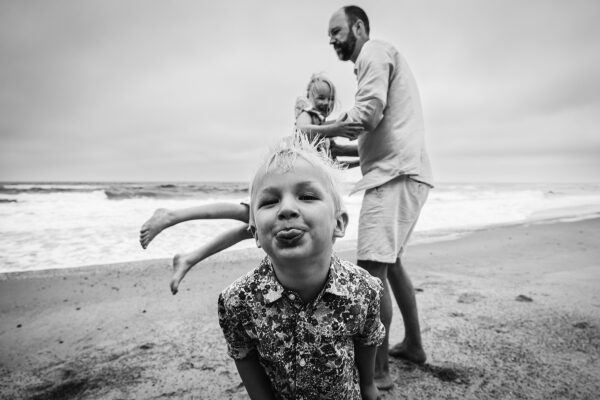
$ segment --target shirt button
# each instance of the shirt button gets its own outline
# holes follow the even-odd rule
[[[288,296],[288,298],[292,301],[296,300],[295,299],[295,295],[292,293],[291,292]]]
[[[303,359],[301,359],[299,363],[300,366],[303,367],[306,365],[306,361]]]

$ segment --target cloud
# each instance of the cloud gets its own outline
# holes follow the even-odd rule
[[[303,93],[310,74],[325,71],[337,85],[341,112],[352,105],[356,85],[351,63],[340,63],[329,46],[326,31],[329,14],[345,3],[335,1],[326,7],[320,2],[219,2],[96,1],[52,0],[0,3],[0,179],[119,179],[170,180],[244,179],[266,146],[292,130],[294,98]],[[586,165],[566,162],[598,153],[597,129],[600,112],[600,24],[600,3],[593,1],[569,1],[487,2],[465,0],[401,3],[389,1],[363,2],[370,17],[373,37],[389,40],[406,56],[421,88],[427,127],[427,140],[435,167],[445,179],[469,175],[469,159],[506,159],[524,166],[504,169],[504,180],[513,180],[528,172],[526,160],[551,154],[579,177],[584,175]],[[501,177],[490,169],[490,177]]]

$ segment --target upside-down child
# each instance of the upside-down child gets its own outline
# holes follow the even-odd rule
[[[385,336],[385,330],[380,320],[379,308],[383,289],[381,281],[362,269],[337,257],[332,251],[336,238],[343,237],[348,220],[337,186],[333,160],[309,142],[304,135],[297,135],[291,140],[284,140],[270,152],[253,179],[250,189],[250,229],[258,246],[267,254],[259,266],[234,282],[220,294],[218,304],[219,321],[228,345],[228,353],[234,360],[239,373],[251,399],[377,399],[378,391],[374,383],[375,352]]]
[[[141,227],[139,238],[141,246],[145,249],[154,238],[165,229],[179,223],[192,220],[209,219],[231,219],[243,222],[239,226],[219,234],[209,242],[188,253],[175,255],[173,259],[173,272],[170,283],[170,287],[173,294],[177,293],[180,282],[191,268],[201,261],[210,256],[234,245],[241,241],[252,237],[248,230],[248,206],[243,203],[230,203],[222,202],[181,209],[169,209],[159,208],[154,213]],[[340,120],[327,124],[326,119],[333,110],[335,102],[335,87],[331,81],[321,74],[314,74],[311,78],[307,86],[306,96],[298,99],[295,106],[296,127],[312,140],[316,140],[330,136],[339,136],[354,139],[363,129],[361,124]],[[326,149],[336,146],[328,138],[320,142]],[[346,162],[347,167],[353,167],[359,165],[355,158]]]

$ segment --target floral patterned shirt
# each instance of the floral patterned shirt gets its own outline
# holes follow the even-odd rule
[[[381,281],[362,269],[333,255],[326,284],[318,296],[311,303],[304,303],[298,294],[283,287],[277,280],[270,260],[267,256],[257,268],[237,280],[220,294],[218,304],[219,321],[228,345],[228,354],[235,359],[242,359],[255,350],[260,362],[270,380],[277,399],[361,399],[358,376],[354,355],[354,343],[368,346],[381,344],[385,335],[385,329],[380,320],[379,308],[383,287]]]

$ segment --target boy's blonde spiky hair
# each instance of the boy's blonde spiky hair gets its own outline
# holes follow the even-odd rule
[[[250,185],[249,191],[250,195],[250,225],[253,225],[253,219],[252,204],[254,196],[253,190],[255,182],[259,176],[274,170],[285,172],[293,171],[296,160],[300,157],[316,168],[320,170],[326,178],[334,203],[336,210],[341,211],[343,207],[342,197],[339,190],[340,173],[343,168],[340,164],[331,158],[324,140],[316,138],[310,140],[303,132],[298,129],[294,129],[293,135],[284,138],[269,150],[264,160],[260,165]]]

